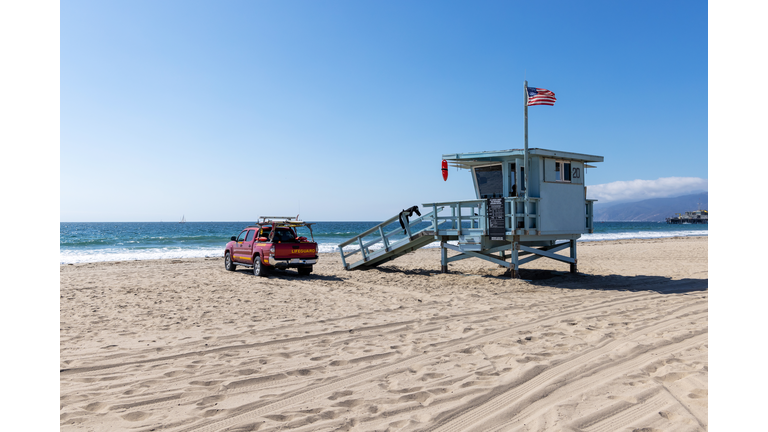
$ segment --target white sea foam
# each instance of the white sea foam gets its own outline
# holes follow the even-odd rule
[[[578,241],[604,241],[613,240],[636,239],[666,238],[677,237],[702,236],[708,236],[708,231],[704,230],[678,230],[674,231],[646,231],[630,232],[602,233],[584,234]]]
[[[166,259],[196,258],[213,257],[223,257],[223,248],[209,248],[193,249],[171,248],[159,248],[155,249],[143,249],[139,250],[133,249],[79,250],[75,251],[69,250],[64,250],[60,251],[60,264],[71,264],[95,262],[116,261],[124,261]]]
[[[170,259],[215,257],[223,257],[224,247],[214,248],[162,248],[138,249],[123,248],[88,250],[60,250],[60,264],[71,264],[95,262]],[[701,230],[678,230],[665,232],[653,231],[584,234],[579,240],[584,242],[617,240],[662,238],[696,236],[707,236],[709,231]],[[318,244],[318,252],[323,253],[339,253],[338,243],[328,242]],[[439,248],[439,242],[433,242],[424,248]],[[351,252],[359,247],[352,245],[345,248],[345,252]],[[380,243],[372,246],[370,250],[377,250],[382,247]]]

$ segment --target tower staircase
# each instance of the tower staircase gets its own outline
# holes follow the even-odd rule
[[[433,216],[443,208],[435,208],[430,212],[412,220],[404,215],[405,210],[368,230],[338,245],[340,251],[343,265],[345,269],[350,270],[358,269],[362,270],[372,268],[427,245],[438,240],[434,224],[418,229],[417,225],[423,222],[430,222],[434,220]],[[404,234],[406,238],[398,239],[393,238]],[[344,247],[352,249],[345,252]],[[393,223],[396,228],[391,230]]]

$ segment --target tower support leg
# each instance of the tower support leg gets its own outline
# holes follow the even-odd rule
[[[578,273],[577,268],[577,244],[576,240],[571,239],[573,240],[570,240],[570,257],[575,261],[572,263],[570,263],[570,273]]]
[[[511,244],[510,257],[510,274],[511,278],[519,278],[519,274],[518,269],[519,265],[518,260],[518,251],[519,249],[518,236],[514,236],[513,240]]]
[[[441,246],[441,273],[446,273],[448,272],[447,263],[447,249],[445,246],[445,242],[441,241],[440,248]]]

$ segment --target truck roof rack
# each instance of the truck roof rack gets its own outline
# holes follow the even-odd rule
[[[309,227],[315,223],[309,223],[299,220],[297,214],[297,217],[283,216],[260,216],[256,225],[267,225],[265,224],[280,226],[307,226]]]
[[[259,216],[259,220],[260,222],[268,220],[298,220],[298,214],[296,217],[286,216]]]

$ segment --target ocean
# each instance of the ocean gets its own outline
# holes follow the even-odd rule
[[[231,236],[236,236],[250,222],[105,222],[93,223],[81,222],[61,222],[60,227],[60,264],[68,264],[92,262],[184,258],[215,257],[223,256],[223,250]],[[579,241],[596,241],[684,236],[708,236],[708,225],[672,225],[661,222],[594,222],[594,234],[584,234]],[[339,244],[375,226],[379,222],[317,222],[312,229],[320,252],[337,252]],[[385,232],[398,227],[396,223],[387,228]],[[298,234],[309,237],[307,230]],[[426,247],[440,247],[436,242]]]

